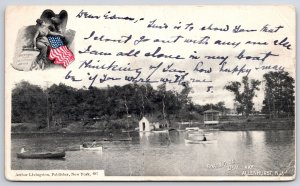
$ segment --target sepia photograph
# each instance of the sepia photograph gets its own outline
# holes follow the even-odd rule
[[[286,181],[295,179],[296,167],[295,97],[296,93],[296,17],[295,8],[287,5],[241,6],[186,6],[10,6],[6,8],[5,28],[5,171],[7,179],[17,181],[124,181],[262,181]],[[14,17],[21,17],[18,23],[13,22]]]

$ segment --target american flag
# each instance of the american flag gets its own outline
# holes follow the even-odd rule
[[[73,54],[64,44],[60,37],[61,36],[49,36],[48,38],[50,45],[50,52],[48,57],[50,60],[54,60],[54,64],[59,64],[63,66],[65,68],[71,63],[75,60],[73,59],[75,59]]]

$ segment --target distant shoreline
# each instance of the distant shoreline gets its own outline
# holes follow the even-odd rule
[[[239,131],[264,130],[294,130],[295,128],[295,121],[290,120],[282,121],[275,121],[269,120],[271,121],[262,121],[246,122],[238,123],[230,122],[222,123],[212,127],[212,128],[217,129],[224,131]]]
[[[259,131],[282,130],[295,130],[295,120],[292,118],[281,118],[269,120],[267,119],[258,118],[254,120],[242,120],[224,121],[220,121],[220,123],[215,125],[205,125],[199,122],[191,122],[187,124],[181,124],[180,122],[172,121],[169,129],[174,131],[179,130],[181,131],[188,127],[197,127],[200,129],[205,130],[216,129],[220,131]],[[59,128],[47,130],[47,129],[38,130],[35,128],[29,128],[30,124],[22,123],[17,124],[12,124],[12,130],[11,134],[12,138],[17,137],[27,137],[52,136],[80,136],[84,137],[89,135],[102,137],[105,138],[109,138],[109,134],[113,133],[115,137],[127,138],[128,132],[122,132],[122,129],[112,129],[98,128],[90,129],[77,127],[70,129],[68,127],[64,128]],[[18,126],[22,125],[24,127],[15,128],[13,129],[14,125]],[[131,131],[131,133],[138,133],[138,131]]]
[[[288,124],[276,123],[271,123],[272,127],[269,125],[271,124],[265,125],[261,123],[250,123],[252,124],[243,123],[241,124],[219,124],[214,126],[204,127],[199,126],[200,129],[208,130],[212,129],[216,129],[220,131],[270,131],[289,130],[293,130],[295,129],[292,123]],[[27,138],[48,137],[71,137],[78,136],[79,138],[84,137],[90,136],[102,138],[103,141],[110,141],[110,138],[108,136],[109,132],[96,130],[94,131],[84,131],[68,132],[48,131],[36,132],[38,131],[28,132],[12,132],[11,135],[12,138]],[[114,132],[114,140],[118,141],[129,141],[131,140],[127,140],[127,133],[123,133],[117,130],[115,134]],[[129,133],[135,135],[133,136],[138,136],[139,131],[135,131]]]

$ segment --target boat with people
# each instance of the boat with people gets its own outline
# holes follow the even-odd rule
[[[203,132],[192,132],[188,133],[188,136],[191,137],[196,137],[203,136],[201,137],[206,136],[213,136],[214,134],[213,133]]]
[[[64,158],[66,154],[64,150],[63,151],[47,152],[23,152],[17,153],[17,158],[26,159],[55,159]]]
[[[80,146],[80,150],[87,151],[102,151],[103,147],[102,149],[102,146],[88,147],[83,147],[81,144]]]
[[[214,144],[218,141],[216,140],[205,140],[207,141],[203,140],[200,140],[196,139],[198,140],[194,139],[183,139],[185,140],[185,144]]]

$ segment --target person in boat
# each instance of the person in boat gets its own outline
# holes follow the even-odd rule
[[[24,147],[22,147],[20,153],[22,153],[26,152]]]
[[[91,144],[90,148],[95,147],[96,147],[97,142],[95,141],[97,140],[93,140],[92,144]]]
[[[48,47],[50,44],[48,40],[47,36],[51,35],[53,36],[57,36],[64,37],[62,34],[50,31],[50,30],[44,21],[40,19],[37,19],[36,22],[36,33],[34,34],[33,43],[33,48],[40,51],[39,55],[38,55],[34,65],[33,64],[32,69],[35,69],[37,65],[38,65],[40,69],[44,69],[45,65],[47,62],[47,57]]]
[[[206,136],[204,134],[203,141],[207,141]]]

